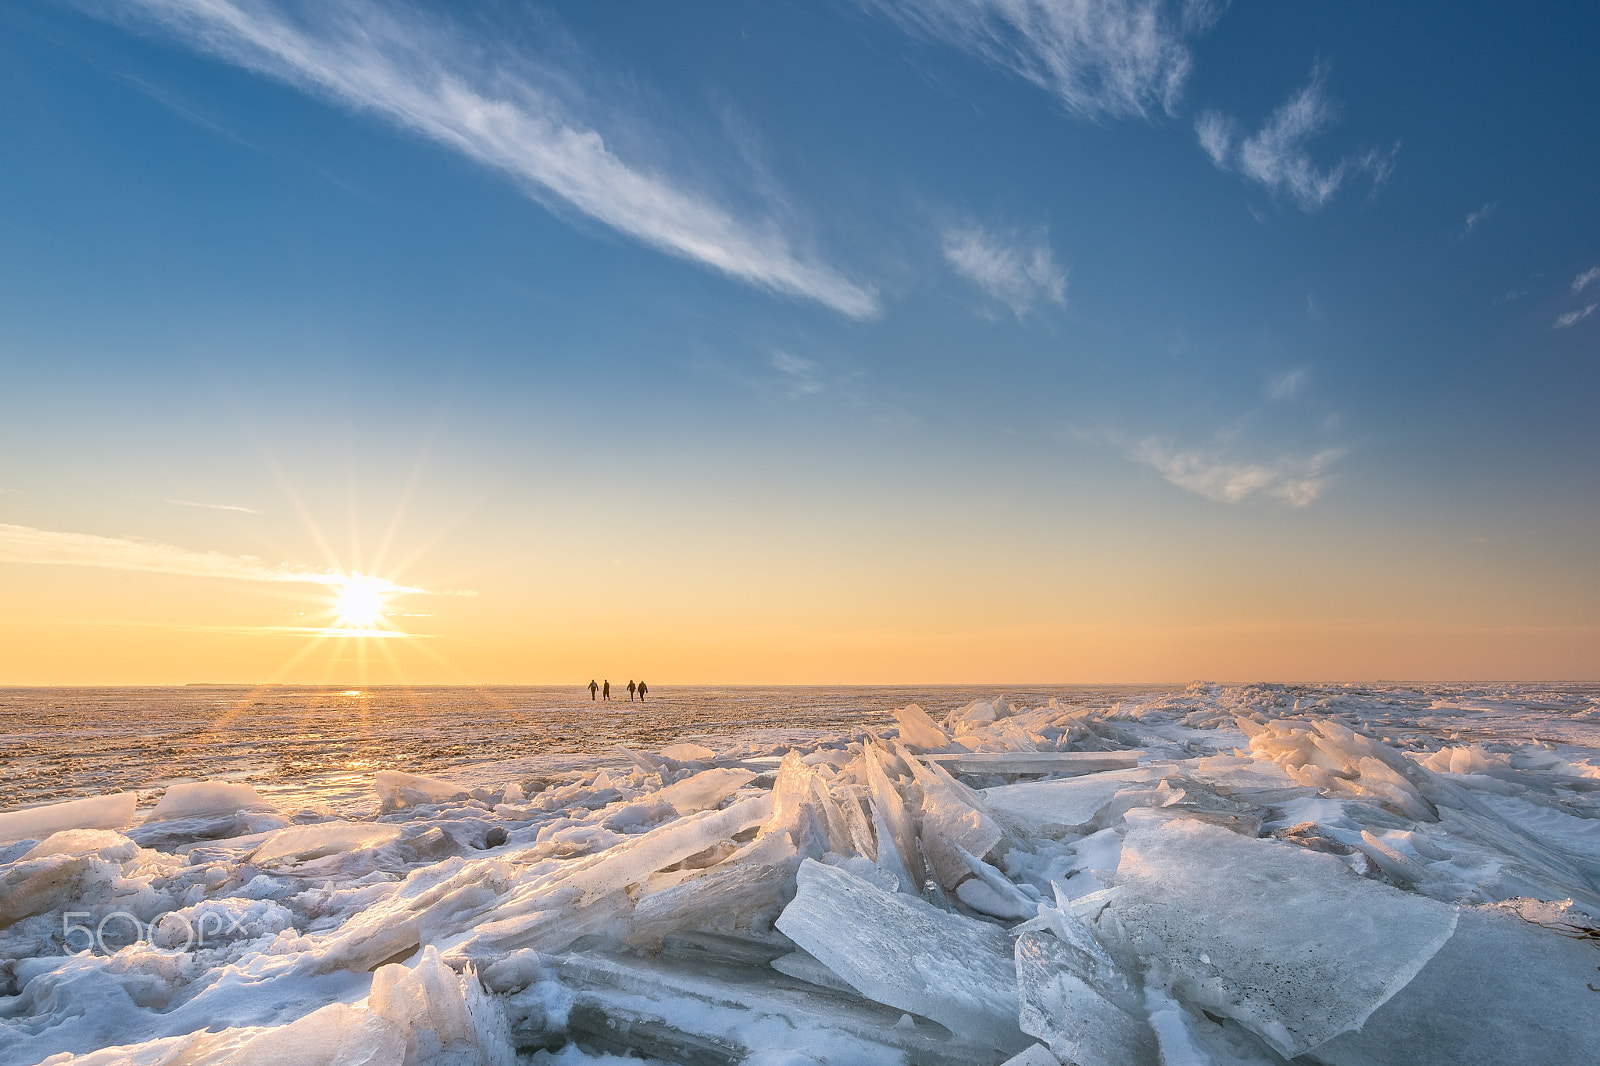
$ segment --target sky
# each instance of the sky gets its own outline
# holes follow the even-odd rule
[[[1600,137],[1600,10],[1588,5],[1237,4],[1132,0],[867,0],[412,4],[375,0],[0,0],[0,684],[586,684],[591,677],[661,685],[1600,679]]]

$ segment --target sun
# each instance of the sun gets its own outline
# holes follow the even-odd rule
[[[395,587],[383,579],[354,574],[339,585],[334,607],[338,626],[345,628],[374,628],[384,616],[386,595]]]

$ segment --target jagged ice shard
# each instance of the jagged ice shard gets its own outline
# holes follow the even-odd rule
[[[868,998],[939,1022],[950,1029],[1003,1050],[1018,1050],[1027,1043],[1018,1038],[1016,978],[1009,937],[998,927],[940,910],[904,893],[890,893],[839,868],[808,860],[799,867],[797,894],[776,923],[778,929]]]

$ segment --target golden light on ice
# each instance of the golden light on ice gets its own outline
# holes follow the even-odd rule
[[[339,585],[335,601],[334,610],[338,626],[345,628],[372,628],[378,625],[384,614],[386,596],[394,587],[391,583],[381,579],[354,574]]]

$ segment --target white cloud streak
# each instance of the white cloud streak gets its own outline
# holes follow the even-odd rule
[[[1308,457],[1285,456],[1266,461],[1239,461],[1216,450],[1204,449],[1179,449],[1154,437],[1135,443],[1128,453],[1129,458],[1155,469],[1168,482],[1212,500],[1228,503],[1241,503],[1258,496],[1276,499],[1295,507],[1306,507],[1317,499],[1329,483],[1331,466],[1344,454],[1340,449],[1325,450]]]
[[[261,514],[258,510],[238,505],[200,502],[173,498],[164,498],[162,502],[173,505],[193,508],[252,514]]]
[[[1563,313],[1554,320],[1553,329],[1567,329],[1593,315],[1600,307],[1600,301],[1591,301],[1582,307]],[[1576,295],[1582,293],[1592,284],[1600,280],[1600,266],[1596,266],[1576,275],[1571,284],[1571,292]]]
[[[1257,132],[1245,136],[1236,120],[1215,110],[1202,113],[1196,122],[1196,134],[1202,148],[1219,169],[1233,171],[1277,194],[1286,196],[1305,212],[1314,211],[1327,204],[1352,175],[1368,174],[1375,188],[1382,185],[1392,172],[1399,144],[1388,150],[1367,149],[1323,168],[1314,162],[1306,146],[1314,135],[1335,121],[1338,108],[1325,91],[1326,70],[1320,66],[1313,70],[1310,82],[1271,113]]]
[[[780,350],[774,353],[771,361],[774,368],[784,376],[786,390],[790,396],[796,398],[814,395],[827,388],[818,376],[819,365],[813,361]]]
[[[1600,308],[1600,303],[1592,302],[1581,308],[1561,314],[1555,321],[1553,328],[1558,329],[1566,329],[1587,318]]]
[[[147,540],[47,530],[0,523],[0,563],[64,565],[167,574],[177,576],[278,583],[343,584],[354,575],[287,565],[271,565],[256,557],[209,551],[198,551]],[[382,581],[384,592],[422,593],[428,590]]]
[[[1308,384],[1310,376],[1310,367],[1300,367],[1269,378],[1264,390],[1267,399],[1277,401],[1286,401],[1296,399]]]
[[[977,226],[947,229],[942,236],[943,255],[952,270],[975,285],[991,298],[1005,305],[1020,319],[1042,299],[1064,307],[1067,282],[1067,272],[1056,264],[1043,229],[1035,238],[1026,239],[1015,233],[998,234]]]
[[[1488,202],[1466,216],[1462,237],[1471,235],[1477,227],[1489,217],[1497,206],[1497,202]]]
[[[1179,99],[1193,62],[1184,37],[1209,29],[1226,4],[1195,0],[1178,5],[1159,0],[862,0],[867,7],[877,9],[916,35],[952,44],[1007,69],[1051,93],[1069,114],[1084,119],[1143,117],[1156,108],[1170,113]]]
[[[874,316],[880,311],[876,294],[826,265],[799,254],[773,223],[747,223],[720,205],[661,174],[624,163],[597,132],[572,118],[561,104],[531,82],[488,60],[483,49],[467,45],[446,27],[416,15],[382,11],[367,0],[328,0],[291,12],[266,0],[131,0],[126,6],[98,7],[115,19],[139,10],[172,35],[208,53],[429,138],[517,181],[531,196],[551,206],[566,206],[652,247],[711,268],[765,291],[815,301],[856,319]]]

